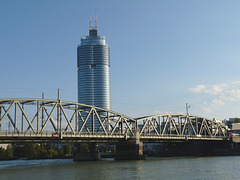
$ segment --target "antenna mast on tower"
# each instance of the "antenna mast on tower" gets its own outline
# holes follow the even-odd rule
[[[95,8],[95,21],[92,22],[91,17],[91,9],[89,9],[89,17],[90,15],[89,19],[90,17],[89,26],[89,36],[94,37],[98,36],[97,35],[97,13]]]
[[[91,9],[89,9],[89,28],[91,31]]]
[[[95,28],[97,31],[97,11],[95,7]]]
[[[90,30],[93,29],[97,30],[97,11],[95,7],[95,21],[92,21],[91,18],[91,9],[89,9],[89,26]]]

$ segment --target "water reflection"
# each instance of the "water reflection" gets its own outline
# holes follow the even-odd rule
[[[74,162],[71,160],[53,160],[13,161],[0,161],[0,180],[12,180],[21,178],[25,180],[32,179],[55,179],[59,180],[63,179],[68,180],[75,179],[73,180],[84,179],[102,179],[106,180],[115,179],[239,179],[240,177],[238,170],[240,163],[240,156],[232,156],[228,157],[206,157],[202,158],[194,157],[168,158],[149,158],[148,160],[136,161],[125,161],[105,160],[93,162]]]

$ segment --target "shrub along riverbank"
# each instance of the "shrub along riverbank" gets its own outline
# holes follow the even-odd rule
[[[4,148],[0,147],[0,160],[6,160],[27,159],[55,159],[72,158],[73,156],[73,144],[39,144],[28,143],[24,144],[11,144],[6,147],[8,148]],[[102,153],[112,154],[116,153],[116,146],[112,145],[104,144],[100,144],[98,150]],[[88,143],[83,143],[82,146],[82,152],[90,152]]]
[[[43,144],[37,144],[28,143],[24,144],[14,144],[8,145],[6,149],[1,147],[0,148],[0,160],[6,160],[25,159],[46,159],[65,158],[71,158],[72,156],[73,149],[72,145],[68,144],[64,145],[60,148],[57,147],[57,145]]]

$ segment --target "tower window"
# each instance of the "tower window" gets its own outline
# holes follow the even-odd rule
[[[91,64],[90,67],[91,69],[95,69],[96,68],[96,64]]]

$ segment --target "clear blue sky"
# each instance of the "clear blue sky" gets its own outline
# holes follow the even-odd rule
[[[240,25],[239,21],[240,15],[240,1],[236,0],[137,0],[119,0],[115,1],[107,0],[33,0],[0,0],[0,65],[1,69],[0,98],[40,98],[43,91],[47,99],[57,99],[57,91],[59,87],[61,99],[71,101],[77,101],[77,49],[81,36],[88,35],[89,25],[89,7],[94,17],[94,9],[97,8],[98,24],[99,35],[106,36],[107,42],[110,46],[111,66],[111,88],[112,110],[134,117],[156,114],[185,112],[185,102],[191,106],[189,110],[191,114],[220,119],[240,116]]]

